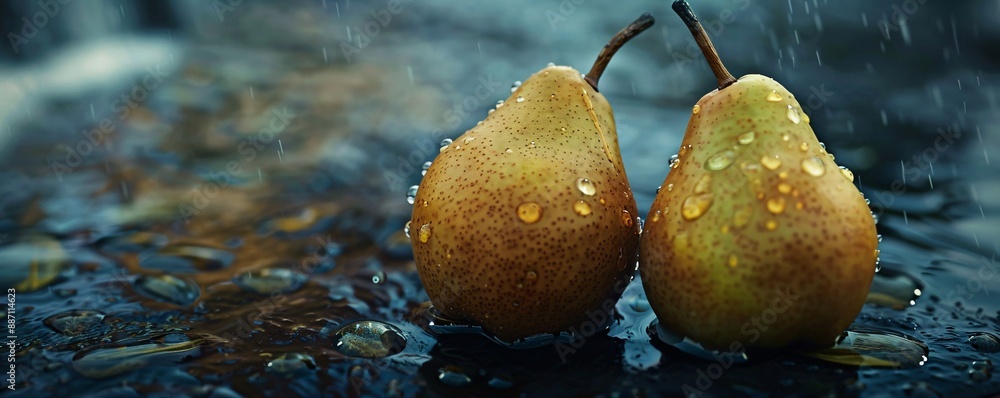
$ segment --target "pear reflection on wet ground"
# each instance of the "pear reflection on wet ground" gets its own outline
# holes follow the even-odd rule
[[[649,9],[670,29],[636,39],[610,66],[601,91],[615,107],[620,147],[639,209],[648,209],[697,98],[713,84],[708,68],[663,50],[691,45],[676,35],[668,2],[606,6],[587,2],[549,30],[545,5],[527,1],[484,3],[472,14],[437,0],[410,4],[350,63],[339,53],[350,26],[364,26],[374,6],[363,2],[317,2],[292,6],[246,2],[221,22],[213,12],[186,10],[195,23],[161,40],[92,47],[88,60],[125,48],[132,56],[115,58],[126,80],[83,86],[48,78],[54,94],[27,84],[48,69],[25,66],[8,86],[17,106],[0,108],[0,279],[17,293],[16,318],[17,389],[5,395],[309,396],[604,395],[845,395],[980,396],[1000,392],[996,367],[1000,357],[1000,268],[997,264],[998,163],[996,62],[974,37],[997,39],[1000,31],[975,15],[996,15],[995,4],[946,6],[927,1],[909,20],[908,38],[894,30],[889,41],[878,31],[876,17],[893,11],[890,6],[871,1],[834,7],[833,2],[755,3],[714,39],[733,71],[771,75],[795,92],[819,137],[850,171],[878,217],[881,263],[865,307],[846,333],[830,348],[729,353],[708,351],[692,340],[661,330],[643,292],[638,272],[602,328],[579,325],[573,335],[543,336],[512,348],[498,344],[473,325],[453,325],[436,318],[418,277],[404,226],[410,218],[407,188],[420,183],[420,169],[440,151],[438,129],[452,141],[508,96],[507,87],[550,62],[584,66],[622,21]],[[141,81],[149,65],[162,67],[163,81],[125,115],[110,104]],[[79,132],[92,130],[107,118],[115,131],[95,147]],[[485,100],[473,96],[482,81],[500,82]],[[472,34],[442,39],[440,28],[473,30]],[[447,111],[475,102],[453,125]],[[710,13],[741,2],[715,1],[704,6]],[[87,79],[78,59],[61,60]],[[589,196],[588,181],[567,181]],[[933,160],[911,162],[936,146]],[[809,96],[833,90],[818,106]],[[955,143],[941,151],[941,134]],[[715,166],[732,167],[723,155]]]

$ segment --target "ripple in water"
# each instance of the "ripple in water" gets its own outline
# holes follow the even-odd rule
[[[873,330],[845,331],[834,346],[826,349],[804,352],[804,355],[831,362],[845,365],[866,367],[913,368],[924,365],[928,359],[929,351],[925,344],[908,336]]]
[[[189,357],[200,357],[199,341],[186,341],[176,343],[157,343],[109,348],[101,348],[80,352],[74,356],[72,364],[74,369],[85,376],[92,378],[105,378],[129,372],[147,366],[171,366]]]
[[[560,343],[568,344],[577,339],[576,335],[567,331],[563,331],[557,334],[538,334],[519,339],[513,342],[508,342],[501,340],[485,330],[479,325],[447,318],[431,306],[428,311],[432,319],[428,326],[431,332],[442,335],[455,334],[471,334],[483,336],[497,344],[510,348],[517,349],[531,349]]]
[[[233,253],[225,250],[206,246],[183,244],[172,244],[155,251],[144,252],[139,255],[139,263],[142,268],[160,270],[175,273],[196,273],[202,271],[213,271],[225,268],[231,264],[235,257]]]

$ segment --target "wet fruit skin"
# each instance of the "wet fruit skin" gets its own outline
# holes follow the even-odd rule
[[[530,77],[498,109],[439,154],[425,175],[415,200],[411,223],[413,231],[429,224],[430,233],[425,243],[414,232],[410,235],[419,276],[435,308],[445,316],[480,324],[499,339],[510,341],[541,333],[555,333],[579,326],[592,313],[602,312],[616,301],[634,270],[638,243],[637,212],[620,155],[611,107],[572,67],[549,66]],[[597,192],[578,188],[579,178],[587,178]],[[585,201],[591,211],[581,211],[580,201]]]
[[[698,341],[708,348],[728,349],[734,341],[750,347],[779,347],[796,344],[827,346],[852,323],[863,305],[875,272],[877,240],[875,225],[864,198],[818,142],[799,103],[779,83],[765,76],[747,75],[729,87],[711,92],[698,101],[699,113],[692,114],[682,145],[680,164],[670,171],[662,186],[673,186],[659,192],[649,212],[662,211],[657,222],[647,222],[640,246],[640,271],[650,304],[665,327]],[[701,213],[689,208],[685,218],[684,202],[699,189],[706,192],[710,203]],[[735,154],[731,164],[719,170],[708,159],[727,149]],[[799,123],[789,113],[788,104],[797,112]],[[822,162],[823,173],[817,177],[818,163]],[[776,92],[782,99],[774,102]]]

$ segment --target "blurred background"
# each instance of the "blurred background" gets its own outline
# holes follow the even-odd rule
[[[713,374],[714,361],[690,355],[646,332],[654,319],[636,279],[626,292],[610,330],[591,337],[568,358],[550,347],[510,352],[478,336],[435,336],[427,331],[427,298],[418,280],[403,226],[410,217],[405,190],[420,182],[422,165],[437,153],[441,137],[458,137],[510,94],[509,88],[551,62],[587,70],[608,38],[643,12],[652,12],[658,23],[619,51],[602,78],[602,91],[614,108],[623,155],[639,209],[648,209],[683,135],[692,105],[716,83],[687,30],[664,1],[620,2],[588,0],[486,2],[302,0],[271,2],[243,0],[112,1],[44,0],[0,3],[0,261],[2,286],[17,289],[16,330],[17,394],[241,396],[330,393],[340,395],[562,394],[581,395],[847,395],[986,396],[1000,392],[994,368],[1000,357],[1000,268],[996,263],[1000,201],[1000,109],[997,104],[1000,1],[691,1],[729,69],[736,76],[757,72],[777,79],[799,98],[819,139],[854,175],[878,219],[882,262],[871,294],[844,347],[826,354],[768,353]]]

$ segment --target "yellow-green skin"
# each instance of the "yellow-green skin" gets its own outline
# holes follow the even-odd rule
[[[828,346],[850,325],[862,308],[875,272],[877,253],[877,230],[867,205],[848,172],[842,172],[818,141],[799,103],[779,83],[765,76],[747,75],[725,89],[712,91],[699,100],[683,139],[679,162],[669,173],[650,210],[640,245],[640,270],[651,307],[666,328],[689,337],[707,347],[727,350],[737,347],[777,348],[794,344]],[[716,154],[728,150],[734,153],[733,162],[720,170],[711,170],[726,162],[708,162]],[[822,160],[823,175],[812,175],[801,163]],[[790,104],[801,118],[797,125],[789,115]],[[761,163],[762,157],[778,155],[779,165],[770,160]],[[745,142],[749,131],[755,132],[752,142]],[[700,194],[701,201],[687,198]]]
[[[463,134],[437,156],[421,182],[414,204],[410,232],[418,273],[434,307],[447,317],[478,323],[501,340],[510,342],[533,335],[580,328],[592,313],[596,317],[614,305],[635,269],[638,240],[637,210],[620,156],[612,111],[605,98],[582,79],[580,72],[568,67],[550,66],[532,75],[500,107],[474,128]],[[519,217],[518,208],[525,203],[536,203],[541,209],[540,217],[530,224]],[[596,192],[588,196],[577,187],[578,178],[588,178]],[[582,200],[591,212],[582,216],[573,207]]]

